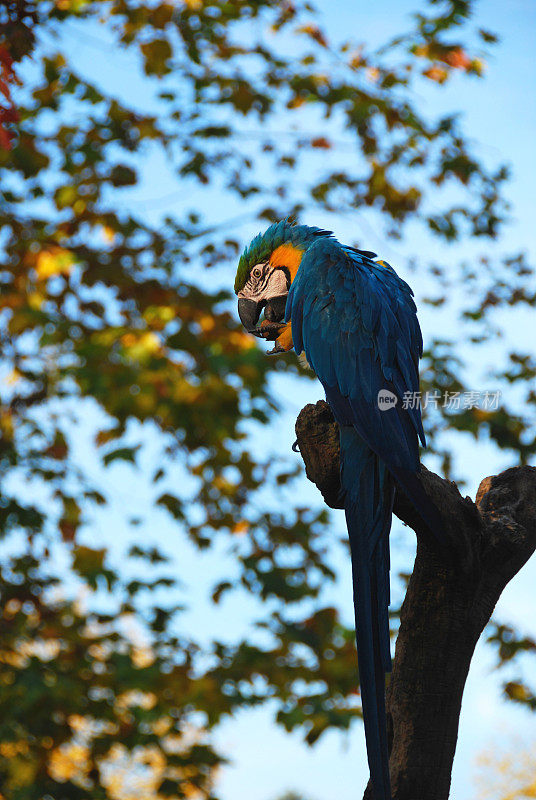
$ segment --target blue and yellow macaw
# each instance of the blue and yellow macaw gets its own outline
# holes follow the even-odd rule
[[[403,402],[405,393],[419,392],[418,362],[422,354],[422,338],[411,289],[386,262],[372,260],[376,254],[339,244],[330,231],[281,221],[256,237],[240,257],[235,284],[239,314],[244,327],[253,334],[275,341],[275,352],[294,350],[305,357],[323,385],[327,400],[340,427],[341,480],[351,553],[358,662],[369,767],[376,800],[391,800],[385,706],[385,673],[391,670],[389,623],[389,535],[396,482],[402,488],[432,532],[437,536],[442,528],[437,510],[425,495],[419,480],[419,440],[425,445],[419,404]],[[262,309],[265,319],[258,325]]]

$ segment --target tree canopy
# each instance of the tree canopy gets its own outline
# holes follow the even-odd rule
[[[329,556],[329,513],[288,502],[302,467],[254,444],[255,431],[270,424],[278,412],[272,373],[305,374],[296,360],[266,356],[241,329],[233,309],[232,279],[244,239],[239,225],[316,212],[325,226],[339,214],[375,213],[387,237],[401,237],[409,225],[420,225],[440,243],[474,239],[483,248],[479,264],[430,262],[417,254],[414,269],[431,293],[420,301],[437,309],[453,305],[457,330],[428,344],[423,365],[423,391],[463,392],[489,341],[502,335],[496,311],[536,304],[534,271],[521,252],[497,257],[487,244],[498,237],[509,213],[502,191],[509,172],[503,164],[484,164],[455,113],[437,119],[418,101],[419,85],[443,85],[460,74],[478,80],[496,35],[472,27],[473,0],[432,0],[414,16],[406,32],[374,49],[358,42],[331,42],[315,9],[307,2],[188,0],[178,3],[113,0],[13,0],[0,7],[1,330],[2,371],[0,528],[7,544],[1,570],[0,669],[0,776],[6,798],[216,797],[218,768],[227,755],[215,750],[210,733],[224,715],[271,700],[278,722],[288,731],[299,728],[311,744],[330,728],[347,729],[361,713],[356,701],[353,632],[342,624],[337,609],[322,602],[321,586],[337,578]],[[159,546],[158,532],[124,512],[133,530],[124,570],[111,563],[107,549],[91,547],[92,524],[111,501],[94,470],[141,464],[150,442],[155,466],[146,477],[154,506],[166,509],[177,528],[177,551],[186,540],[201,550],[223,545],[232,551],[237,571],[210,587],[215,604],[239,589],[260,601],[263,641],[215,641],[210,648],[184,634],[174,588],[180,579]],[[504,392],[498,409],[431,407],[426,430],[447,474],[451,474],[456,438],[442,436],[447,431],[487,438],[521,464],[534,456],[535,356],[528,342],[515,349],[507,339],[493,378]],[[503,662],[535,649],[534,642],[498,622],[489,635]],[[150,186],[151,165],[164,158],[179,202],[172,213]],[[92,40],[101,63],[93,75],[77,65],[76,37]],[[534,690],[520,680],[505,686],[509,697],[534,709]],[[125,91],[118,90],[112,73],[115,53],[130,60]],[[267,507],[266,486],[283,499]],[[87,430],[93,444],[80,445]]]

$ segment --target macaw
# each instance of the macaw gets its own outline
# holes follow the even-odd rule
[[[391,800],[385,704],[385,673],[391,670],[389,619],[389,536],[396,483],[405,492],[432,533],[440,537],[441,523],[438,510],[427,497],[419,481],[419,440],[425,445],[419,403],[405,402],[405,393],[419,392],[418,362],[422,354],[422,338],[411,289],[385,261],[374,260],[376,254],[340,244],[328,230],[293,224],[287,220],[271,225],[265,233],[256,236],[240,257],[235,282],[240,320],[248,332],[275,342],[274,353],[293,350],[304,355],[325,389],[326,398],[340,427],[341,482],[351,555],[358,664],[367,751],[372,786],[376,800]],[[262,309],[265,319],[258,325]]]

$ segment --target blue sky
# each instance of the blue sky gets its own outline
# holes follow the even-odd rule
[[[358,236],[364,247],[374,249],[395,265],[405,265],[410,254],[421,253],[455,263],[461,256],[474,257],[477,252],[512,253],[524,248],[534,256],[536,107],[534,102],[536,10],[532,0],[482,1],[476,24],[499,33],[502,41],[489,61],[485,81],[456,79],[444,88],[423,85],[421,101],[435,112],[462,111],[465,128],[486,162],[509,161],[514,175],[507,190],[512,206],[512,221],[499,244],[441,246],[416,228],[401,242],[386,242],[372,216],[351,212],[338,219],[336,233],[343,240],[354,240]],[[270,708],[241,713],[222,725],[215,738],[234,763],[221,771],[219,792],[224,800],[274,800],[287,789],[293,789],[314,800],[351,800],[359,798],[368,776],[362,727],[356,724],[348,735],[328,733],[312,750],[301,743],[299,734],[286,735],[272,723]],[[114,529],[113,551],[118,559],[130,535],[123,512],[128,506],[129,516],[146,516],[142,536],[155,537],[175,559],[180,576],[189,576],[181,593],[187,595],[190,610],[182,620],[183,628],[208,642],[224,628],[228,640],[245,634],[258,609],[238,595],[213,608],[208,598],[211,589],[229,558],[222,545],[202,556],[181,538],[164,512],[156,511],[146,518],[154,491],[146,479],[156,455],[148,435],[141,469],[134,473],[119,464],[104,473],[95,465],[89,436],[90,424],[98,411],[87,405],[88,427],[78,433],[79,459],[115,497],[111,510],[98,514],[85,535],[92,543],[109,543],[109,530]],[[472,665],[463,703],[458,749],[454,767],[452,796],[459,800],[475,798],[472,776],[475,755],[491,743],[519,733],[536,747],[536,719],[499,699],[499,678],[492,670],[491,653],[480,643]],[[376,3],[317,1],[332,39],[351,37],[375,46],[407,27],[407,15],[420,5],[408,0],[380,0]],[[283,411],[277,422],[278,449],[291,458],[294,419],[302,406],[323,396],[320,384],[278,376],[273,381],[274,389],[283,399]],[[536,636],[534,591],[536,564],[535,559],[506,589],[497,609],[497,617]],[[456,445],[461,472],[468,482],[467,492],[473,495],[480,479],[510,465],[511,459],[488,444],[458,437]],[[142,189],[130,198],[133,212],[155,213],[154,199],[162,198],[157,213],[178,211],[173,194],[177,187],[163,158],[153,156]],[[108,58],[97,58],[100,42],[76,36],[72,42],[81,68],[90,68],[96,80],[105,80],[111,89],[128,93],[131,76],[128,61],[113,53],[114,68],[110,71]],[[352,617],[350,575],[344,551],[334,545],[333,559],[342,577],[323,597],[343,609],[349,624]],[[410,565],[414,549],[413,533],[397,524],[393,532],[393,574]],[[509,339],[514,340],[536,329],[529,311],[500,318]],[[423,307],[420,316],[425,341],[453,319]],[[318,506],[321,501],[315,489],[304,479],[300,485],[300,503]],[[231,216],[222,206],[222,197],[215,190],[209,205],[217,220]],[[274,429],[255,433],[255,447],[274,440]],[[333,513],[333,540],[344,534],[342,514]],[[258,226],[243,225],[236,232],[245,238]],[[493,346],[486,351],[490,367],[494,358]],[[303,221],[323,225],[322,219],[305,217]],[[394,584],[395,597],[400,596],[400,587]]]

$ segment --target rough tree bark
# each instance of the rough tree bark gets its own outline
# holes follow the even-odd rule
[[[417,533],[417,549],[415,564],[401,612],[393,669],[387,691],[387,720],[390,745],[390,768],[394,800],[448,800],[463,691],[475,646],[503,589],[536,550],[536,468],[525,465],[482,480],[475,502],[460,495],[457,486],[422,467],[421,482],[426,492],[441,512],[448,538],[450,551],[446,557],[427,533],[410,503],[400,490],[396,495],[394,513]],[[317,485],[329,507],[340,508],[339,453],[338,427],[327,403],[321,401],[302,409],[296,423],[296,436],[308,478]],[[365,791],[364,800],[373,800],[370,784]]]

